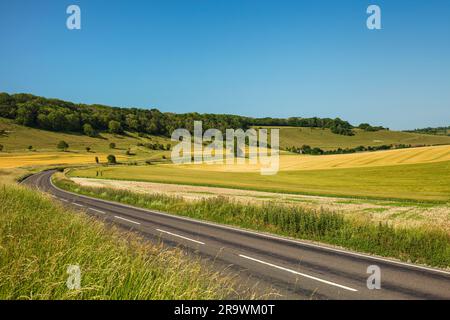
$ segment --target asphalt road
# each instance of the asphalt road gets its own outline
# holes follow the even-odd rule
[[[182,247],[189,251],[211,259],[216,267],[227,267],[231,270],[237,270],[244,285],[252,286],[257,283],[260,288],[271,288],[281,294],[280,298],[295,299],[450,299],[450,272],[398,262],[387,259],[374,257],[315,244],[231,227],[133,207],[79,195],[58,189],[52,184],[50,179],[54,171],[46,171],[26,178],[23,183],[49,193],[58,201],[74,208],[83,210],[100,218],[137,231],[153,239],[160,239],[165,243]],[[371,274],[367,273],[369,266],[378,266],[381,273],[381,289],[369,289],[367,285],[368,278]]]

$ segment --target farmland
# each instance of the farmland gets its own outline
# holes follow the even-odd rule
[[[0,168],[12,168],[26,166],[35,166],[65,164],[90,164],[95,163],[95,157],[98,157],[101,162],[106,162],[107,155],[112,154],[116,155],[117,159],[121,161],[151,160],[161,160],[163,156],[169,156],[170,151],[162,150],[152,150],[144,146],[144,144],[160,144],[166,147],[170,142],[168,138],[152,136],[140,137],[136,134],[129,133],[122,135],[103,133],[97,137],[90,137],[85,135],[69,133],[60,133],[20,126],[15,124],[10,120],[0,118],[0,128],[6,132],[0,136],[0,144],[3,145],[3,150],[0,154]],[[58,142],[63,140],[68,143],[69,147],[66,152],[62,152],[57,149]],[[114,148],[109,147],[111,143],[115,144]],[[88,152],[86,148],[90,148]]]
[[[274,192],[349,197],[396,199],[445,202],[450,200],[450,180],[448,174],[450,169],[449,148],[445,147],[399,150],[363,154],[369,157],[374,155],[382,159],[377,165],[358,165],[350,166],[353,157],[359,158],[362,154],[332,156],[296,156],[286,155],[280,157],[280,172],[273,176],[262,176],[253,166],[247,165],[226,166],[222,165],[185,165],[179,166],[168,164],[126,167],[120,166],[71,170],[70,175],[74,177],[86,177],[90,178],[100,176],[106,179],[130,180],[180,184],[213,186]],[[434,154],[435,158],[429,155],[419,161],[411,163],[413,150],[417,154],[421,152],[425,154]],[[395,165],[386,161],[386,154],[395,154],[387,159],[396,159]],[[309,160],[311,164],[310,170],[306,165]],[[341,158],[343,167],[339,169]],[[330,162],[328,157],[336,160]]]
[[[283,148],[295,146],[300,147],[303,145],[308,145],[326,150],[333,150],[339,148],[354,148],[360,146],[375,146],[395,144],[405,144],[414,146],[421,145],[429,145],[450,144],[450,136],[443,136],[395,131],[383,130],[371,132],[358,129],[353,129],[355,136],[335,135],[329,129],[315,128],[307,128],[279,127],[280,131],[280,147]]]

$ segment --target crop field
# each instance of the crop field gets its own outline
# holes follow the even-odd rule
[[[260,175],[259,171],[245,170],[226,170],[230,166],[217,170],[218,165],[212,165],[210,170],[206,164],[199,168],[194,165],[187,165],[179,166],[167,164],[144,166],[136,166],[98,167],[71,171],[69,176],[94,178],[99,176],[106,179],[130,180],[182,184],[213,186],[274,192],[334,196],[373,198],[438,201],[442,202],[450,201],[450,161],[408,164],[386,165],[382,166],[324,169],[280,170],[277,175],[269,176]],[[287,157],[301,161],[301,157],[283,156],[281,162]]]
[[[18,154],[5,154],[7,155],[0,154],[0,168],[10,168],[36,166],[70,164],[95,164],[95,157],[98,157],[101,162],[107,162],[107,154],[81,154],[66,152],[53,152],[33,153],[31,152],[27,154],[22,153]],[[118,159],[126,159],[123,156],[119,156]]]
[[[411,164],[431,163],[435,162],[450,161],[450,146],[441,146],[401,149],[383,151],[336,155],[329,155],[317,156],[290,154],[280,154],[280,168],[282,171],[313,170],[368,167],[385,166]],[[225,166],[221,164],[187,165],[185,167],[191,169],[225,172],[260,172],[260,165],[252,165],[248,164]]]
[[[450,136],[445,136],[431,135],[385,130],[370,132],[354,128],[355,136],[348,136],[333,134],[329,129],[313,128],[280,127],[280,147],[283,148],[295,146],[300,147],[303,145],[309,145],[312,147],[318,147],[324,150],[333,150],[339,148],[354,148],[360,146],[374,146],[396,144],[410,144],[414,146],[421,145],[431,145],[450,144]]]

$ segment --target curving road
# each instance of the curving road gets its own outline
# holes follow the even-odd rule
[[[166,244],[180,246],[191,252],[211,259],[218,268],[226,267],[234,272],[238,270],[241,283],[247,286],[257,285],[261,288],[272,288],[281,294],[281,298],[298,299],[450,299],[450,272],[398,262],[382,258],[374,257],[301,241],[294,240],[191,219],[138,208],[79,195],[58,189],[51,182],[51,177],[54,171],[46,171],[26,178],[22,183],[48,193],[56,199],[73,208],[80,209],[105,220],[139,232],[151,239],[160,239]],[[368,289],[367,280],[370,275],[367,271],[368,267],[374,265],[379,266],[381,273],[381,289]]]

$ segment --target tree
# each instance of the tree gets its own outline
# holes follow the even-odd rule
[[[109,164],[114,164],[118,163],[116,161],[116,157],[113,155],[108,155],[107,158]]]
[[[116,144],[113,142],[112,141],[109,145],[110,150],[111,149],[115,149],[116,148]]]
[[[109,121],[108,126],[109,132],[115,134],[119,134],[123,132],[120,122],[114,120],[110,120],[112,121]]]
[[[95,160],[98,165],[99,163],[99,158],[97,157],[95,157]]]
[[[4,147],[1,143],[0,145],[0,152],[2,152],[4,148]]]
[[[89,124],[84,124],[83,126],[83,130],[84,134],[88,136],[93,137],[97,134],[96,133],[92,126]]]
[[[69,147],[69,146],[66,142],[62,140],[63,141],[61,141],[57,144],[57,148],[61,150],[66,151]]]
[[[19,124],[26,126],[34,126],[36,123],[38,108],[39,107],[34,104],[30,103],[26,104],[21,104],[17,111],[16,122]]]
[[[33,148],[34,147],[30,145],[29,147],[28,145],[28,150],[30,150],[30,152]]]
[[[85,148],[87,152],[90,152],[91,150],[91,148],[89,147],[87,147]]]

